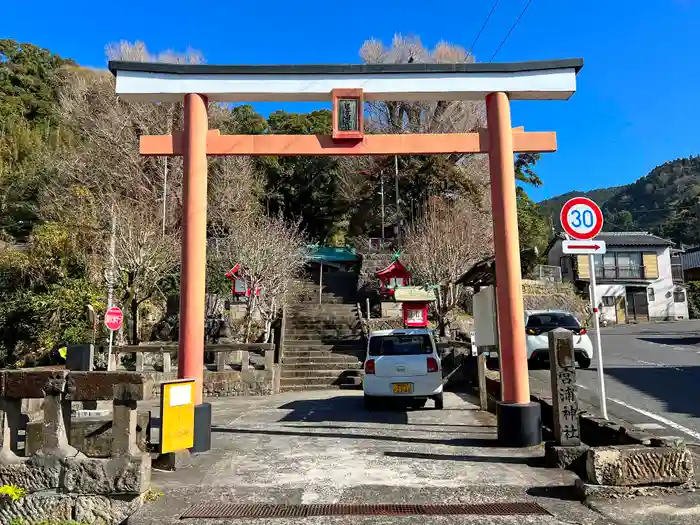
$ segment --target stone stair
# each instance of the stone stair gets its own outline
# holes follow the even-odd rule
[[[356,388],[361,386],[364,355],[364,343],[356,304],[350,302],[350,278],[346,275],[338,276],[341,283],[333,282],[335,273],[324,274],[325,285],[321,297],[322,303],[318,303],[319,285],[309,282],[299,283],[297,290],[302,292],[295,302],[287,307],[280,385],[282,391],[336,388]]]

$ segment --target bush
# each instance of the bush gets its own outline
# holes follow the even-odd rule
[[[686,283],[686,290],[688,303],[689,315],[691,319],[700,319],[700,281],[691,281]]]

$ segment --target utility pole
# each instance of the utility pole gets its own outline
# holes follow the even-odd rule
[[[166,218],[167,198],[167,186],[168,164],[168,157],[164,157],[164,167],[163,196],[163,207],[162,230],[162,237],[165,237]]]
[[[396,235],[399,247],[401,244],[401,238],[403,222],[403,217],[400,211],[399,202],[399,180],[398,176],[399,172],[398,167],[398,157],[399,156],[395,155],[395,190],[396,212]]]
[[[383,170],[380,174],[380,181],[381,203],[381,248],[384,249],[385,230],[384,195],[383,174]]]
[[[115,263],[116,235],[116,214],[114,210],[114,205],[112,205],[111,216],[111,226],[110,249],[110,268],[108,274],[108,292],[107,305],[108,309],[113,306],[113,291],[114,283]],[[107,362],[107,370],[111,371],[112,352],[114,332],[113,330],[109,330],[109,338]]]

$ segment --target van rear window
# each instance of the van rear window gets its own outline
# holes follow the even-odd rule
[[[426,334],[412,335],[400,335],[377,336],[370,338],[369,347],[369,356],[381,356],[416,355],[427,354],[431,354],[433,350],[430,336]]]

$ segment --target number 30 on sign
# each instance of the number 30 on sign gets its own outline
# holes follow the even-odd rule
[[[584,197],[575,197],[565,203],[560,213],[560,219],[562,227],[569,236],[575,239],[582,240],[586,240],[594,238],[601,230],[603,225],[603,218],[601,210],[596,203],[589,199]]]

